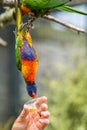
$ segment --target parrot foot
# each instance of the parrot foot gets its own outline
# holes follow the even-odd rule
[[[34,27],[31,21],[29,19],[28,21],[22,24],[21,25],[19,30],[22,31],[24,29],[29,31],[31,28],[35,28]]]
[[[29,20],[28,20],[20,26],[20,31],[25,28],[28,30],[31,30],[29,29],[34,28],[33,21],[34,21],[36,17],[35,17],[34,13],[30,12],[32,13],[29,13]]]
[[[29,28],[34,28],[33,22],[36,18],[34,13],[32,12],[31,11],[28,15],[29,17],[28,24],[29,22],[28,26],[29,24]]]

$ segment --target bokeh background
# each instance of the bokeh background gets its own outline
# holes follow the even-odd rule
[[[33,45],[37,52],[39,57],[39,66],[38,71],[36,77],[36,83],[38,86],[38,96],[46,95],[48,99],[47,105],[48,104],[51,115],[50,120],[50,125],[45,130],[87,130],[87,43],[86,34],[78,33],[72,30],[66,28],[58,24],[43,19],[39,19],[34,22],[34,29],[30,30],[31,35],[33,40]],[[15,61],[15,53],[14,49],[15,43],[15,36],[13,32],[15,29],[15,23],[13,22],[6,25],[2,28],[0,28],[0,37],[6,41],[7,45],[5,46],[0,45],[0,130],[9,130],[14,120],[18,116],[22,109],[23,105],[26,101],[30,99],[30,98],[27,94],[26,90],[26,86],[22,75],[18,72]],[[55,11],[53,11],[52,14],[53,15],[68,23],[71,23],[86,30],[87,32],[87,16],[77,15],[79,14],[66,13]],[[76,8],[87,12],[87,3],[75,5],[75,9]],[[0,6],[0,15],[5,10]]]

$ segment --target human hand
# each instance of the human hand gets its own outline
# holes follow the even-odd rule
[[[41,108],[34,113],[30,114],[29,109],[27,105],[24,105],[23,109],[21,113],[14,123],[12,129],[13,130],[44,130],[45,127],[49,124],[49,120],[48,118],[50,115],[49,111],[46,109],[48,109],[46,104],[45,103],[47,100],[47,98],[43,96],[44,97],[39,97],[37,101],[37,107],[39,108]]]

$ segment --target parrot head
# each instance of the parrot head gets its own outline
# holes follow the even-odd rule
[[[27,86],[27,91],[30,97],[31,96],[32,98],[36,98],[37,87],[35,83],[28,83]]]

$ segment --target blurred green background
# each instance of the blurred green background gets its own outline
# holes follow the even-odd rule
[[[48,103],[50,113],[51,113],[50,119],[50,123],[46,130],[87,130],[87,91],[86,93],[87,87],[87,43],[86,34],[78,34],[78,33],[71,30],[63,27],[55,23],[45,20],[39,19],[34,22],[34,24],[35,28],[30,31],[33,41],[33,45],[37,52],[39,57],[39,67],[36,78],[36,83],[38,86],[38,96],[42,96],[43,95],[47,96],[48,100],[47,105]],[[18,116],[22,109],[23,105],[26,101],[30,99],[30,98],[27,94],[26,90],[26,86],[24,80],[22,76],[18,71],[16,67],[15,58],[14,45],[15,47],[15,37],[13,32],[15,29],[15,25],[13,24],[9,24],[4,27],[5,28],[0,29],[0,37],[1,37],[7,42],[7,46],[6,47],[0,46],[0,130],[9,130],[13,122],[17,116]],[[76,21],[76,26],[79,26],[86,29],[87,31],[87,17],[83,17],[79,15],[77,15],[66,13],[62,13],[53,12],[53,16],[54,14],[57,18],[57,13],[61,19],[61,15],[66,20],[68,19],[73,23],[75,20],[74,25]],[[82,5],[80,8],[86,9],[87,5]],[[81,21],[83,21],[83,24],[80,24]]]

